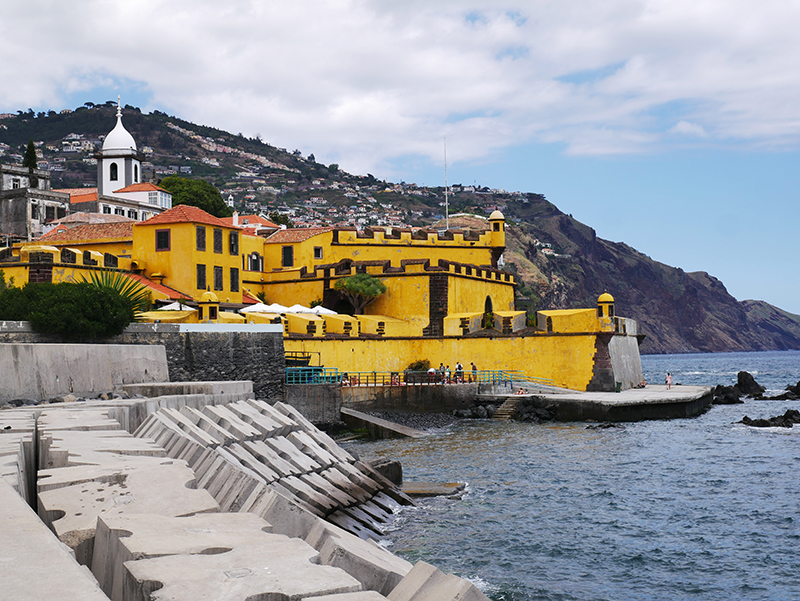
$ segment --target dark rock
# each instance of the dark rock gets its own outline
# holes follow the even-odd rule
[[[800,400],[800,396],[799,396],[793,391],[788,390],[784,392],[772,397],[764,397],[763,395],[759,395],[759,400],[775,401],[780,400]]]
[[[712,404],[738,404],[743,402],[740,398],[740,394],[739,389],[735,386],[733,387],[729,386],[717,385],[714,390]]]
[[[758,384],[750,373],[745,371],[740,371],[737,375],[737,384],[736,386],[743,395],[752,396],[759,395],[765,391],[765,387]]]
[[[488,418],[492,418],[497,409],[497,405],[495,405],[490,404],[485,406],[487,414]]]
[[[777,416],[766,419],[752,419],[745,415],[739,423],[755,427],[778,427],[791,428],[795,424],[800,424],[800,411],[793,409],[789,409],[781,416]]]
[[[474,407],[473,413],[476,418],[484,419],[488,417],[488,413],[485,407],[483,406],[479,406],[475,408]]]
[[[394,484],[398,486],[402,485],[403,479],[402,470],[402,466],[400,462],[395,460],[377,459],[368,462],[370,466]]]

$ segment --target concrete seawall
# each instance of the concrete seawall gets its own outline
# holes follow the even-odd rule
[[[111,339],[78,341],[89,346],[123,345],[162,346],[165,350],[169,374],[159,381],[199,381],[252,380],[255,397],[273,401],[282,400],[285,365],[282,332],[238,332],[222,331],[214,332],[182,331],[179,324],[155,324],[133,323],[122,334]],[[56,336],[33,332],[27,322],[0,321],[0,343],[49,344],[63,345],[64,341]],[[138,381],[147,382],[155,380],[145,378]],[[134,372],[136,368],[131,362],[131,367]]]
[[[22,398],[38,400],[71,393],[80,396],[91,393],[120,389],[125,384],[145,382],[161,382],[169,379],[164,346],[149,346],[72,344],[0,344],[0,403]]]

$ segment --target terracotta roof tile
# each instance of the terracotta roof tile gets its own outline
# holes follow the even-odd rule
[[[238,219],[238,227],[252,228],[258,225],[269,228],[279,229],[280,226],[258,215],[240,215]],[[221,219],[230,225],[233,225],[233,217],[226,217]]]
[[[132,240],[132,227],[134,222],[122,222],[80,225],[72,228],[62,229],[65,226],[60,226],[44,235],[37,240],[52,242],[83,242],[93,240]]]
[[[78,188],[58,189],[54,189],[51,191],[69,194],[71,197],[84,195],[88,194],[92,194],[97,195],[98,188],[94,187],[95,188]]]
[[[313,227],[311,228],[293,228],[280,230],[265,239],[265,243],[279,243],[283,244],[301,242],[309,239],[317,235],[334,230],[332,227]]]
[[[139,224],[141,225],[152,225],[174,223],[199,223],[230,228],[242,229],[226,223],[221,219],[211,215],[200,208],[188,205],[178,205]]]
[[[70,195],[70,204],[95,201],[98,197],[98,192],[97,188],[73,188],[71,189],[58,189],[53,191],[62,193],[66,193]]]
[[[187,297],[179,291],[159,283],[153,281],[146,277],[139,274],[133,274],[125,273],[126,277],[134,280],[160,293],[167,295],[172,300],[177,300],[181,298]]]
[[[114,191],[113,193],[138,192],[145,191],[160,191],[169,193],[168,191],[154,184],[150,183],[140,183],[136,184],[133,184],[123,188]]]

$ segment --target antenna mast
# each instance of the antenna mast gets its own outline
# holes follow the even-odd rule
[[[449,230],[449,205],[448,192],[447,169],[446,146],[446,137],[444,137],[444,159],[445,181],[445,192],[444,190],[445,197],[446,219],[446,229]]]

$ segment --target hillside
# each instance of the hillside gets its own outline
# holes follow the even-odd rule
[[[740,351],[800,348],[800,318],[760,301],[736,301],[719,280],[704,272],[690,273],[655,261],[623,243],[599,239],[592,228],[566,215],[542,195],[469,186],[453,185],[449,213],[473,213],[479,217],[499,208],[507,217],[506,267],[519,278],[517,308],[528,310],[593,306],[600,293],[610,291],[617,301],[617,314],[637,319],[647,337],[641,347],[643,353]],[[158,111],[146,115],[134,107],[125,107],[123,120],[142,153],[145,177],[155,181],[172,174],[204,178],[217,186],[236,209],[245,213],[278,211],[288,216],[296,225],[417,226],[431,225],[444,216],[444,188],[382,182],[371,175],[353,175],[316,162],[314,156],[275,147],[263,141],[191,123]],[[41,168],[50,169],[54,188],[94,186],[96,175],[93,156],[114,124],[116,105],[111,101],[100,105],[89,104],[67,113],[20,112],[0,118],[0,163],[21,163],[25,144],[31,139],[37,143]],[[486,222],[477,216],[452,218],[451,227],[479,227]]]

